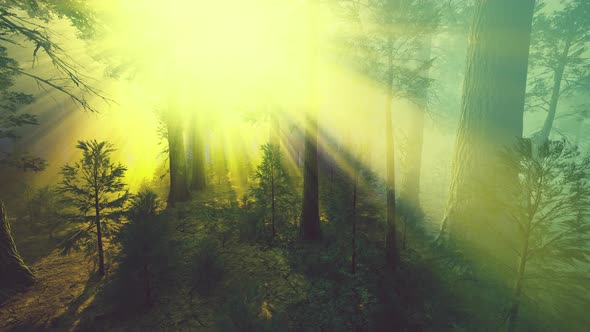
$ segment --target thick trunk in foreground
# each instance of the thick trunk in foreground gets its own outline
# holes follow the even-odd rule
[[[191,120],[190,139],[192,146],[191,174],[191,178],[190,189],[198,191],[206,188],[206,179],[205,156],[203,140],[200,134],[197,122],[196,116],[193,116],[193,119]]]
[[[2,300],[2,293],[17,291],[32,285],[34,283],[35,279],[31,271],[25,264],[18,253],[13,239],[11,233],[10,225],[8,219],[3,202],[0,200],[0,288],[0,300]]]
[[[486,223],[481,213],[482,205],[486,200],[483,188],[489,186],[500,186],[494,180],[493,165],[497,163],[498,151],[513,145],[518,137],[522,137],[523,125],[523,116],[531,29],[535,0],[490,0],[478,2],[474,20],[471,30],[460,120],[456,139],[448,201],[439,236],[444,234],[448,225],[450,235],[454,237],[458,225],[464,226],[476,222],[480,226]],[[472,232],[473,237],[478,235]]]
[[[188,201],[190,199],[190,195],[188,187],[188,183],[186,161],[185,151],[182,127],[180,120],[177,115],[170,115],[167,123],[169,150],[169,164],[170,186],[168,201],[168,205],[173,206],[178,202]]]

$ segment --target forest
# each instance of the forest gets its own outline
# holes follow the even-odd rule
[[[586,0],[75,0],[0,0],[0,331],[590,331],[590,1]]]

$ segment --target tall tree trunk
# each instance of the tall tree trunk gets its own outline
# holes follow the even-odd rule
[[[304,172],[303,199],[301,219],[302,237],[305,240],[319,240],[321,237],[319,214],[319,202],[318,153],[317,149],[318,137],[318,120],[317,116],[318,112],[317,69],[317,40],[318,6],[317,1],[309,1],[307,5],[309,19],[308,22],[309,26],[308,30],[309,42],[308,67],[307,110],[304,139]]]
[[[104,252],[102,236],[102,231],[100,221],[100,213],[99,200],[98,191],[95,191],[95,223],[97,234],[97,243],[99,263],[99,274],[101,277],[106,275],[105,274]]]
[[[399,254],[397,246],[397,233],[396,229],[397,223],[397,215],[395,191],[396,180],[395,177],[395,151],[394,136],[392,120],[393,120],[392,110],[393,90],[392,82],[393,78],[392,59],[392,53],[393,43],[390,37],[388,44],[388,83],[386,95],[385,122],[385,138],[386,142],[385,146],[386,152],[386,203],[387,207],[386,226],[386,257],[391,267],[396,268],[399,261]]]
[[[549,104],[549,109],[542,128],[537,137],[536,138],[536,144],[537,148],[541,146],[547,142],[549,138],[556,115],[559,100],[561,92],[561,88],[563,77],[567,63],[567,59],[571,45],[571,40],[567,40],[563,52],[560,57],[560,62],[554,72],[554,77],[551,98]]]
[[[1,294],[20,290],[31,285],[35,282],[34,274],[31,271],[25,264],[18,253],[13,239],[11,234],[11,230],[7,214],[3,202],[0,200],[0,288],[0,302],[3,300]]]
[[[424,135],[424,121],[428,103],[428,87],[424,87],[419,93],[416,103],[416,107],[412,110],[410,120],[411,121],[408,132],[408,138],[405,153],[405,159],[401,190],[404,204],[415,210],[420,209],[420,183],[422,164],[422,159]],[[422,50],[419,56],[421,60],[429,61],[431,56],[432,41],[432,37],[428,37],[422,46]],[[429,73],[428,69],[422,74],[427,77]]]
[[[357,234],[357,189],[358,185],[359,169],[355,166],[355,172],[353,188],[352,212],[352,250],[351,269],[351,273],[354,274],[356,273],[357,265],[357,246],[356,242]]]
[[[186,161],[183,133],[182,127],[179,115],[172,114],[168,114],[167,123],[169,150],[169,164],[170,188],[168,198],[168,204],[175,207],[175,203],[187,201],[190,199],[190,195],[188,187],[188,183]],[[171,110],[168,112],[172,113],[176,110]]]
[[[205,155],[204,148],[203,139],[200,133],[199,127],[197,122],[198,120],[196,115],[193,115],[192,119],[191,119],[190,138],[192,148],[191,171],[191,178],[190,189],[198,191],[206,188],[206,178]]]
[[[302,235],[304,240],[319,240],[321,236],[319,214],[319,182],[318,175],[319,171],[318,166],[317,143],[317,120],[312,116],[308,116],[308,120],[306,128],[305,139],[304,164],[304,184],[303,189],[302,220]]]
[[[494,181],[493,165],[497,163],[498,151],[514,144],[518,137],[522,137],[523,125],[523,116],[531,29],[535,0],[489,0],[478,2],[471,31],[459,126],[457,132],[448,201],[439,236],[444,234],[448,225],[450,234],[454,237],[458,233],[455,229],[458,225],[465,226],[471,221],[470,228],[475,222],[480,226],[486,222],[481,214],[482,204],[486,201],[481,186],[499,186]],[[471,234],[481,238],[481,234]],[[467,232],[463,232],[463,236],[468,236]]]

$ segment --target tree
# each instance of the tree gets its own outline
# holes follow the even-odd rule
[[[162,205],[155,193],[149,190],[143,190],[131,198],[130,206],[126,213],[128,222],[124,224],[116,239],[121,245],[121,254],[118,258],[120,262],[118,273],[117,299],[119,300],[121,293],[128,295],[126,304],[133,303],[140,306],[151,306],[156,298],[155,290],[157,289],[157,284],[166,269],[170,253],[167,246],[169,229],[169,223],[157,218]]]
[[[244,119],[253,124],[258,122],[265,121],[269,123],[269,142],[280,147],[283,144],[282,139],[281,122],[283,115],[283,111],[280,106],[275,100],[275,98],[269,97],[269,101],[262,105],[253,105],[248,107],[244,112]]]
[[[26,199],[26,215],[31,228],[36,224],[43,227],[43,232],[48,232],[48,238],[50,241],[54,239],[55,231],[64,224],[60,213],[64,208],[61,203],[58,194],[54,188],[49,186],[45,186],[37,189],[31,188],[26,190],[28,192]]]
[[[360,165],[353,165],[354,169],[353,170],[354,174],[352,200],[352,221],[351,244],[352,249],[351,262],[351,273],[355,275],[357,268],[357,201],[359,181],[360,171],[361,173]]]
[[[308,78],[307,105],[308,109],[306,115],[304,141],[304,160],[303,173],[304,177],[302,210],[301,217],[301,223],[302,239],[316,241],[321,238],[321,233],[319,213],[319,180],[318,153],[317,149],[318,139],[318,123],[317,114],[318,108],[317,59],[318,48],[317,31],[319,6],[317,1],[310,1],[307,6],[308,14],[308,36],[309,40],[308,63]]]
[[[3,202],[0,201],[0,267],[2,268],[2,272],[0,275],[0,299],[2,301],[6,293],[32,285],[35,280],[34,276],[30,269],[25,265],[17,251],[14,241],[11,235],[10,225]]]
[[[531,30],[535,1],[489,0],[476,3],[474,20],[471,29],[467,58],[467,66],[463,88],[463,96],[459,124],[457,131],[448,200],[444,218],[441,223],[439,238],[447,232],[447,225],[452,236],[458,235],[455,228],[460,225],[467,227],[467,221],[471,220],[470,227],[475,225],[474,217],[486,199],[477,188],[498,185],[493,178],[494,172],[489,168],[496,163],[498,153],[506,146],[512,146],[517,138],[522,137],[524,104]],[[463,231],[463,236],[468,237],[467,233]]]
[[[421,90],[416,97],[416,105],[415,109],[411,110],[410,119],[411,123],[407,132],[407,139],[405,149],[401,190],[404,202],[408,206],[417,211],[420,209],[420,182],[422,166],[422,159],[424,139],[424,125],[428,104],[428,86],[423,86]],[[420,46],[420,51],[418,55],[425,62],[430,62],[432,47],[432,36],[427,36]],[[421,74],[424,77],[428,77],[429,66],[426,66]]]
[[[258,181],[257,185],[251,188],[251,191],[256,200],[256,204],[261,210],[263,218],[267,216],[267,212],[270,208],[271,230],[271,239],[274,240],[277,234],[276,226],[278,216],[283,215],[285,210],[289,208],[289,198],[290,194],[289,187],[289,177],[283,166],[281,158],[280,147],[273,144],[268,143],[261,146],[263,154],[263,159],[261,163],[257,168],[254,178]]]
[[[121,217],[123,207],[130,196],[123,181],[126,168],[121,164],[114,164],[109,157],[114,150],[113,145],[105,141],[89,140],[91,141],[79,141],[76,147],[82,151],[82,158],[72,165],[67,164],[62,167],[61,174],[63,178],[58,189],[64,196],[64,203],[75,209],[76,213],[70,215],[70,222],[76,225],[69,232],[63,244],[63,253],[65,254],[72,250],[84,249],[88,255],[98,253],[99,276],[105,276],[103,238],[111,235],[114,227],[112,223]]]
[[[21,106],[30,104],[35,100],[31,94],[11,90],[17,77],[21,75],[33,79],[41,88],[59,91],[69,97],[77,104],[86,110],[96,111],[87,101],[85,96],[94,95],[106,100],[98,91],[86,84],[76,64],[53,39],[54,32],[45,25],[34,21],[39,20],[46,23],[56,17],[66,17],[78,29],[81,37],[89,37],[93,35],[94,20],[84,1],[73,0],[63,4],[52,1],[40,0],[38,1],[13,1],[0,3],[0,41],[6,44],[0,46],[0,139],[8,138],[14,140],[18,138],[17,129],[25,125],[34,125],[38,122],[34,115],[20,112]],[[0,269],[8,280],[16,281],[15,283],[2,281],[2,293],[11,292],[30,285],[35,281],[31,272],[24,264],[18,253],[10,231],[10,225],[2,202],[0,201],[1,210],[0,225]],[[48,56],[54,66],[55,73],[46,78],[26,70],[13,58],[8,53],[7,44],[34,47],[32,54],[34,63],[42,53]],[[16,155],[6,151],[0,151],[0,168],[5,169],[11,167],[25,170],[42,171],[47,163],[40,158],[26,154]],[[73,83],[76,87],[72,88],[68,83]],[[82,95],[75,93],[82,91]]]
[[[207,178],[205,163],[205,155],[203,139],[199,129],[197,115],[195,114],[191,120],[191,126],[189,134],[192,149],[191,168],[191,177],[190,188],[198,191],[206,188],[206,176]]]
[[[386,256],[391,266],[395,268],[399,261],[399,254],[397,246],[397,222],[398,214],[396,203],[396,161],[393,104],[393,99],[406,99],[411,101],[424,100],[424,91],[428,88],[430,81],[424,74],[432,61],[423,59],[409,60],[415,58],[416,48],[420,40],[433,31],[437,21],[437,14],[429,0],[384,0],[372,2],[371,12],[375,19],[378,26],[377,30],[369,36],[368,51],[374,61],[369,66],[369,74],[382,84],[386,98],[385,105],[385,158],[386,176],[385,174],[387,208],[386,235]]]
[[[176,203],[188,201],[190,198],[189,186],[187,174],[187,169],[183,129],[181,116],[177,110],[173,109],[169,109],[164,116],[165,133],[168,144],[169,169],[170,183],[169,193],[167,202],[170,206],[174,207]]]
[[[587,47],[590,40],[590,2],[582,0],[568,0],[563,2],[563,8],[550,14],[540,13],[534,18],[531,54],[531,71],[535,74],[530,82],[527,103],[530,110],[542,110],[547,112],[543,126],[535,135],[535,145],[540,148],[549,139],[557,113],[560,99],[578,92],[586,93],[590,87],[590,61],[587,56]]]
[[[516,225],[515,249],[518,263],[514,276],[513,294],[508,315],[508,331],[515,331],[520,307],[525,295],[527,286],[556,292],[563,296],[567,290],[574,295],[584,288],[586,292],[590,290],[590,285],[585,279],[586,275],[581,270],[582,264],[590,264],[590,189],[590,158],[581,159],[577,147],[571,147],[565,140],[546,142],[535,154],[533,145],[530,139],[522,139],[512,148],[502,153],[498,173],[510,175],[509,181],[514,179],[510,174],[518,173],[518,180],[511,190],[496,188],[495,202],[509,213],[510,221]],[[583,302],[574,302],[581,296],[567,296],[567,303],[559,304],[572,310],[585,306]],[[568,280],[569,285],[563,285],[563,280]],[[528,294],[529,299],[536,294]],[[552,302],[557,298],[551,295]],[[587,296],[582,295],[583,299],[588,300]]]

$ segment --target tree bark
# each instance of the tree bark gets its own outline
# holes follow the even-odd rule
[[[188,183],[186,161],[185,150],[182,127],[179,115],[172,114],[168,114],[167,123],[169,150],[169,164],[170,186],[168,198],[168,204],[173,207],[175,203],[187,201],[190,199],[190,195],[188,187]],[[173,113],[174,109],[168,112]]]
[[[442,221],[439,237],[448,230],[451,236],[458,234],[456,227],[477,224],[482,225],[486,223],[480,211],[485,200],[481,186],[499,186],[494,181],[493,165],[497,162],[498,151],[513,145],[517,137],[522,137],[524,105],[531,29],[535,0],[490,0],[478,2],[471,30],[466,72],[463,88],[463,97],[459,125],[456,138],[449,193],[445,216]],[[468,232],[462,230],[463,235],[468,237]]]
[[[192,147],[192,151],[191,168],[192,172],[191,177],[190,189],[198,191],[202,190],[206,188],[206,178],[205,157],[203,140],[200,133],[197,116],[193,114],[193,118],[191,120],[190,139]]]
[[[13,239],[11,234],[11,230],[7,214],[3,202],[0,200],[0,288],[0,300],[2,300],[2,294],[6,292],[11,292],[18,291],[32,285],[35,281],[34,275],[31,271],[25,264],[18,253]]]

